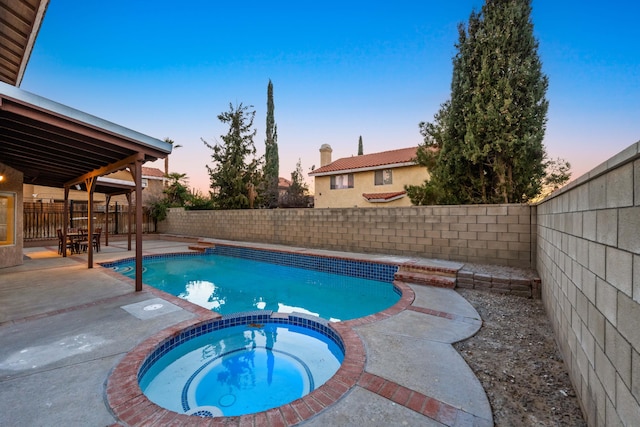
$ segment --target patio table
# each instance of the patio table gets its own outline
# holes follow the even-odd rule
[[[101,233],[95,232],[92,233],[91,241],[88,237],[88,233],[76,232],[68,232],[67,237],[74,243],[75,253],[80,253],[80,244],[86,241],[85,252],[87,247],[88,249],[88,245],[92,244],[93,240],[99,237]],[[99,249],[96,250],[99,252]]]

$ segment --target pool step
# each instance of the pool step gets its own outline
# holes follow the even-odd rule
[[[463,264],[452,262],[433,261],[435,262],[406,262],[400,265],[398,271],[394,274],[394,279],[408,283],[433,286],[454,289],[456,285],[457,272],[462,268]]]
[[[215,247],[215,243],[203,240],[198,240],[197,244],[192,245],[188,246],[188,249],[204,253],[205,252],[209,249]]]
[[[428,274],[420,272],[399,271],[394,274],[395,280],[401,281],[407,283],[454,289],[456,285],[456,277],[443,276],[436,274]]]

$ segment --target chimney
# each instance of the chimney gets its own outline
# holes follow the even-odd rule
[[[332,162],[331,156],[332,150],[331,146],[328,144],[323,144],[320,148],[320,167],[322,167]]]

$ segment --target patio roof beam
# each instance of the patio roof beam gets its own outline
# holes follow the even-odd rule
[[[85,174],[65,183],[65,187],[70,187],[79,184],[84,184],[86,180],[95,177],[106,175],[110,173],[125,169],[138,162],[144,162],[144,154],[140,152],[137,153],[117,162],[95,170]]]

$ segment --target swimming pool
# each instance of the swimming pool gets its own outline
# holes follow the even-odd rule
[[[296,312],[314,315],[333,321],[349,320],[369,315],[389,308],[400,299],[400,291],[392,284],[393,274],[398,267],[357,261],[341,260],[303,255],[275,253],[267,251],[232,248],[216,248],[217,252],[206,254],[187,254],[145,258],[143,262],[143,279],[144,283],[224,315],[232,313],[259,310],[286,313]],[[135,273],[132,260],[105,265],[126,276],[134,277]]]
[[[256,314],[244,314],[205,323],[189,329],[159,345],[146,359],[138,373],[140,388],[149,399],[160,406],[175,412],[204,417],[243,415],[267,410],[293,401],[310,393],[330,379],[335,374],[344,358],[344,346],[338,334],[319,319],[292,316]]]
[[[184,412],[184,405],[178,413],[155,404],[140,390],[140,379],[161,354],[187,337],[200,334],[206,325],[213,325],[217,322],[232,323],[236,318],[245,319],[244,323],[269,323],[263,316],[280,323],[281,319],[303,319],[301,326],[308,326],[311,321],[327,326],[325,335],[338,334],[344,357],[337,372],[322,385],[314,379],[315,390],[304,396],[281,406],[232,418],[241,425],[262,425],[273,417],[274,421],[282,420],[287,426],[309,419],[325,407],[338,401],[356,385],[364,370],[366,355],[363,343],[353,326],[370,324],[401,312],[409,306],[415,297],[412,288],[401,282],[394,282],[394,276],[399,267],[397,263],[386,263],[362,258],[321,253],[305,249],[282,250],[267,250],[249,245],[217,244],[214,250],[208,249],[212,254],[252,260],[265,261],[269,263],[378,281],[393,289],[393,303],[387,308],[374,314],[343,322],[331,322],[324,318],[303,314],[274,313],[265,309],[224,315],[221,320],[213,320],[201,310],[194,312],[200,320],[192,327],[168,328],[147,339],[125,355],[109,377],[107,391],[109,406],[117,418],[132,425],[140,424],[140,420],[170,420],[174,423],[188,424],[193,422],[193,415],[206,416],[218,415],[220,407],[188,401],[188,410]],[[303,365],[285,355],[283,361],[299,373],[305,370]],[[133,259],[102,263],[102,267],[113,268],[127,264],[132,265]],[[161,259],[176,257],[197,257],[202,255],[189,253],[146,257]],[[220,395],[218,400],[223,406],[231,401],[231,397]],[[187,400],[196,395],[191,394],[195,389],[192,383],[187,389]],[[176,388],[180,394],[185,390],[184,384]],[[262,361],[268,360],[265,348]],[[300,380],[304,389],[305,385],[303,374]],[[348,293],[348,289],[342,289],[342,293]],[[197,364],[192,373],[201,366]]]

